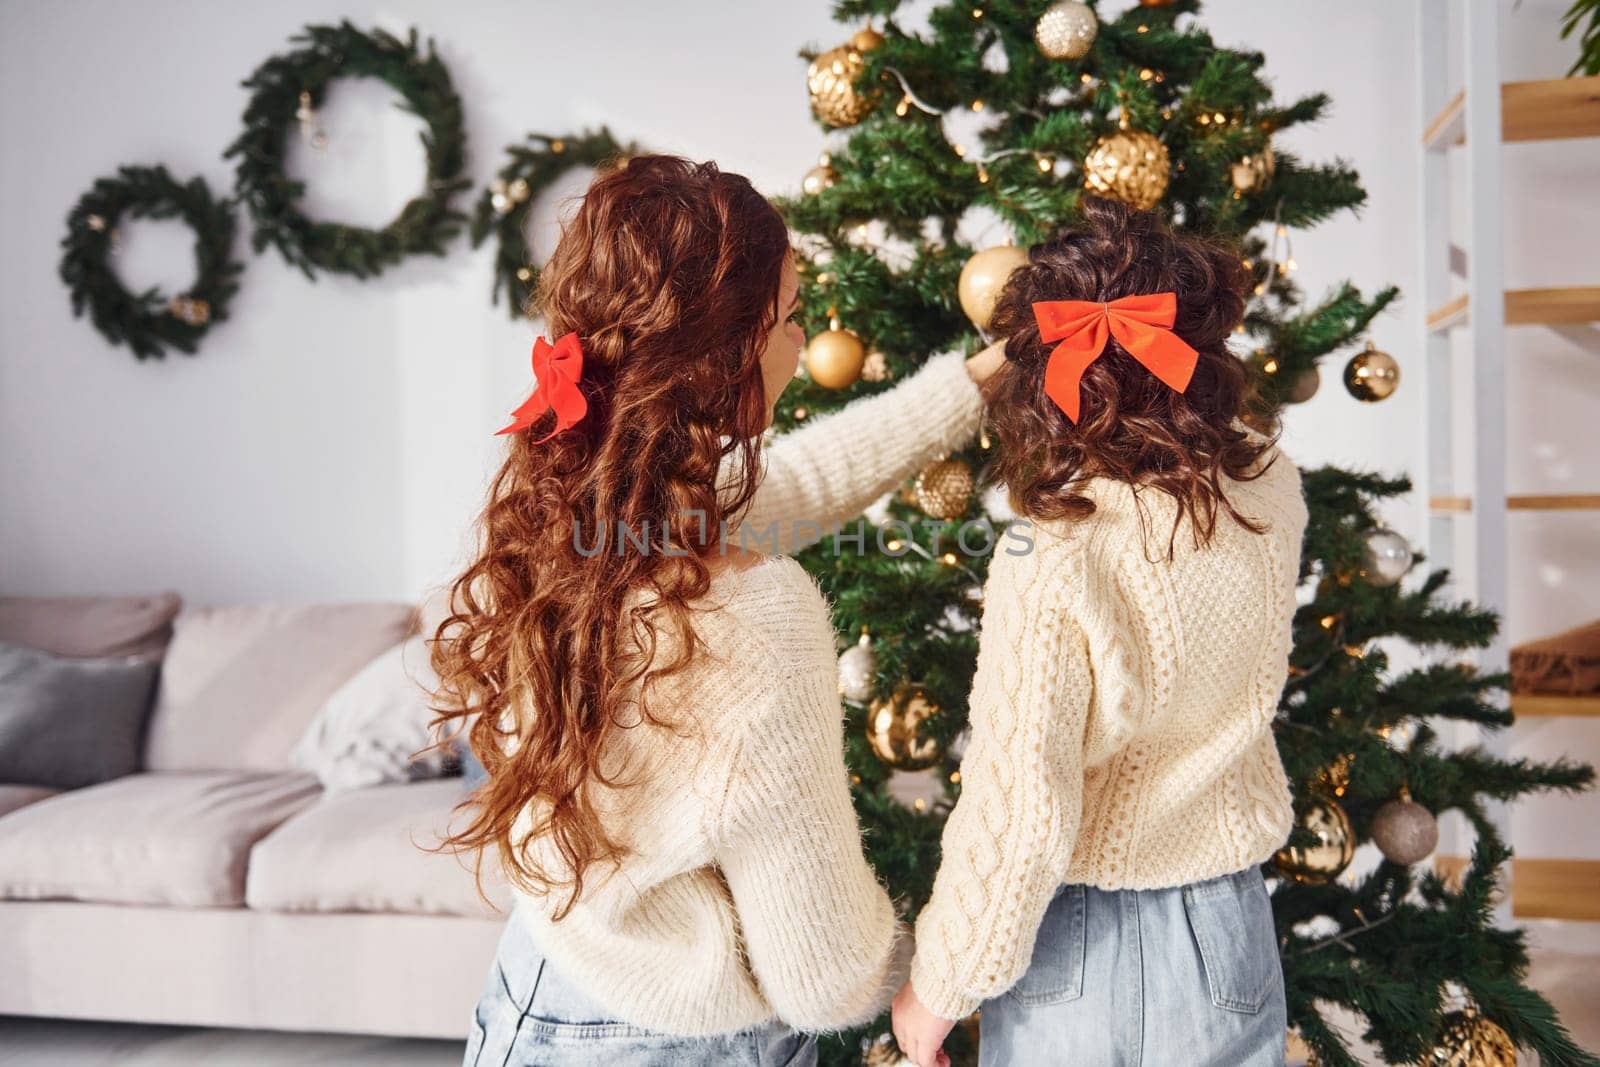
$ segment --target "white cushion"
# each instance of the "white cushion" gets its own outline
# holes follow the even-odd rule
[[[327,699],[289,755],[290,766],[316,774],[326,790],[339,791],[422,778],[436,778],[459,769],[454,746],[431,750],[412,759],[433,741],[427,723],[433,715],[429,700],[439,681],[431,666],[423,635],[418,635],[381,653]]]
[[[0,899],[60,899],[189,907],[238,907],[244,900],[246,862],[253,844],[295,811],[309,804],[321,793],[313,777],[304,774],[226,771],[142,773],[44,798],[0,818]]]
[[[436,849],[451,827],[464,828],[466,816],[451,810],[468,795],[458,778],[437,781],[387,785],[326,795],[279,826],[254,846],[250,858],[245,901],[251,909],[322,912],[355,911],[502,917],[510,904],[509,888],[500,873],[498,853],[492,849],[484,855],[483,890],[499,913],[479,899],[470,856]]]

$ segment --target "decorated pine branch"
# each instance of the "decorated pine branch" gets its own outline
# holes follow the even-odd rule
[[[1297,285],[1293,232],[1361,207],[1366,195],[1348,162],[1303,160],[1276,147],[1279,132],[1320,118],[1331,98],[1274,99],[1263,54],[1219,46],[1198,22],[1195,0],[1147,1],[1103,23],[1094,3],[1003,0],[939,4],[916,33],[898,22],[899,0],[842,0],[834,5],[844,43],[805,50],[808,93],[824,135],[821,158],[783,208],[799,237],[808,346],[803,377],[779,400],[780,429],[889,386],[934,352],[978,349],[996,295],[1028,245],[1073,219],[1085,191],[1164,211],[1177,226],[1236,241],[1255,286],[1235,347],[1256,383],[1246,418],[1265,429],[1320,389],[1323,362],[1338,358],[1349,403],[1379,403],[1400,387],[1402,362],[1365,341],[1370,324],[1399,295],[1393,287],[1344,284],[1310,297]],[[1298,827],[1269,865],[1294,1042],[1321,1065],[1352,1064],[1358,1038],[1391,1063],[1512,1064],[1515,1044],[1536,1050],[1545,1064],[1596,1064],[1572,1043],[1548,1003],[1524,984],[1528,961],[1521,933],[1493,924],[1497,876],[1510,857],[1484,806],[1539,791],[1587,788],[1593,771],[1577,763],[1510,760],[1445,744],[1431,722],[1458,721],[1493,730],[1509,726],[1504,676],[1479,673],[1469,654],[1491,641],[1499,622],[1490,612],[1445,599],[1446,579],[1374,515],[1378,501],[1411,491],[1405,476],[1324,469],[1303,472],[1310,520],[1301,568],[1304,595],[1276,730],[1297,800]],[[937,866],[941,825],[960,790],[959,745],[974,666],[985,557],[955,550],[955,538],[988,520],[979,491],[992,442],[987,438],[932,465],[894,496],[876,528],[886,552],[830,553],[822,543],[800,556],[835,604],[856,800],[871,858],[911,917],[927,898]],[[1431,868],[1439,813],[1461,811],[1477,834],[1471,863],[1448,878]],[[835,1063],[897,1062],[886,1020],[824,1046]],[[932,803],[902,804],[888,789],[896,771],[923,771],[943,786]],[[974,208],[987,212],[1011,240],[980,249],[965,243],[962,222]],[[961,1026],[945,1046],[957,1062],[974,1062],[975,1027]],[[1361,879],[1347,871],[1357,846],[1372,842],[1383,860]],[[1425,650],[1425,664],[1399,671],[1386,652],[1402,642]]]

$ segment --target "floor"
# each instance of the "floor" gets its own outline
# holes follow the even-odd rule
[[[133,1065],[171,1067],[308,1067],[312,1065],[382,1065],[386,1067],[454,1067],[461,1062],[462,1042],[140,1025],[0,1016],[0,1067],[93,1067]],[[1537,946],[1554,938],[1536,934],[1532,984],[1551,998],[1581,1046],[1594,1052],[1600,1048],[1600,955],[1563,953]]]

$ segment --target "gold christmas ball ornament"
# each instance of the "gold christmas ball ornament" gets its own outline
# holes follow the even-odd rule
[[[1404,796],[1381,806],[1374,815],[1370,827],[1370,835],[1385,857],[1392,862],[1407,866],[1419,862],[1433,852],[1438,843],[1439,831],[1435,815],[1425,807]]]
[[[802,181],[802,190],[805,195],[813,196],[833,186],[837,180],[838,176],[836,170],[829,164],[823,163],[814,167],[806,173]]]
[[[885,41],[884,35],[868,26],[852,35],[848,43],[858,51],[863,53],[871,51],[882,45]]]
[[[921,770],[936,765],[943,754],[936,740],[922,735],[922,724],[940,710],[929,698],[925,687],[913,682],[901,682],[889,697],[876,699],[869,706],[866,725],[868,742],[875,755],[888,766],[901,770]]]
[[[829,50],[817,56],[808,67],[807,84],[814,113],[827,125],[838,127],[852,126],[865,117],[876,103],[877,93],[858,91],[854,82],[864,68],[863,50],[852,44],[847,44]]]
[[[1270,181],[1275,171],[1275,158],[1269,145],[1256,153],[1246,155],[1230,167],[1230,177],[1233,189],[1242,195],[1262,191]]]
[[[1051,59],[1060,60],[1074,60],[1082,58],[1089,52],[1098,32],[1098,21],[1092,9],[1078,0],[1062,0],[1047,9],[1037,22],[1035,30],[1035,40],[1042,54]]]
[[[1368,403],[1380,401],[1392,395],[1399,385],[1400,369],[1397,361],[1389,354],[1377,349],[1370,340],[1365,350],[1352,357],[1344,370],[1344,383],[1347,390],[1355,399]]]
[[[1122,201],[1138,209],[1147,210],[1159,203],[1170,181],[1170,158],[1166,147],[1155,135],[1135,130],[1122,130],[1099,139],[1085,161],[1085,187],[1088,191]]]
[[[1014,245],[999,245],[982,250],[969,259],[962,269],[958,284],[958,295],[963,310],[978,329],[987,329],[1000,293],[1013,271],[1028,262],[1027,251]]]
[[[919,473],[915,481],[914,492],[917,506],[931,517],[946,520],[957,519],[967,512],[975,486],[975,479],[971,469],[963,460],[945,459],[930,464]]]
[[[839,694],[846,699],[858,703],[865,703],[871,699],[873,692],[873,683],[877,668],[877,655],[867,634],[863,633],[856,645],[845,650],[839,657]]]
[[[859,379],[866,357],[866,350],[860,338],[852,330],[836,327],[816,335],[806,346],[804,359],[805,367],[812,380],[825,389],[847,389]]]
[[[1310,803],[1297,813],[1296,827],[1311,831],[1317,842],[1309,846],[1286,846],[1275,855],[1274,862],[1279,872],[1299,883],[1319,885],[1330,883],[1347,867],[1353,857],[1355,844],[1353,830],[1348,817],[1338,803],[1330,799]]]
[[[1453,1012],[1445,1017],[1445,1024],[1438,1041],[1423,1062],[1431,1067],[1515,1067],[1517,1061],[1516,1048],[1504,1030],[1493,1022],[1474,1012]]]

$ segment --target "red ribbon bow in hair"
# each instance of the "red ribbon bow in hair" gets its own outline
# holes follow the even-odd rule
[[[1176,315],[1176,293],[1170,292],[1130,296],[1107,302],[1067,300],[1034,302],[1032,307],[1043,343],[1062,341],[1049,355],[1045,375],[1045,392],[1075,424],[1079,420],[1081,378],[1086,369],[1102,354],[1109,336],[1115,337],[1125,350],[1166,384],[1181,393],[1187,388],[1198,360],[1198,352],[1171,331]]]
[[[532,351],[532,366],[537,385],[527,400],[512,413],[513,421],[495,435],[517,432],[526,429],[548,410],[554,408],[557,416],[555,428],[534,444],[541,443],[582,419],[587,411],[587,401],[579,386],[582,368],[582,353],[577,332],[569,332],[552,346],[542,337],[536,338]]]

